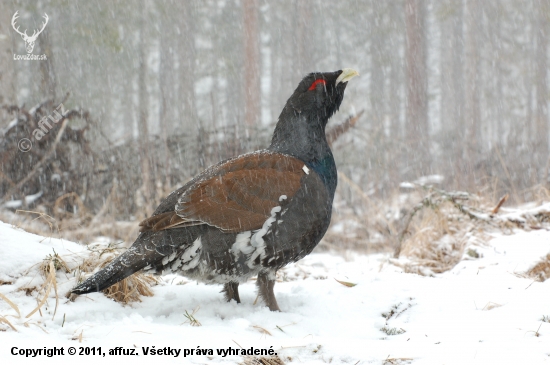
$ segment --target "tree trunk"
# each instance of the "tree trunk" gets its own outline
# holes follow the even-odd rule
[[[503,85],[504,73],[502,69],[503,57],[502,27],[503,11],[501,2],[495,2],[491,8],[494,13],[494,16],[488,18],[491,26],[491,33],[490,31],[493,54],[494,70],[493,78],[494,80],[494,96],[491,103],[494,107],[492,135],[489,139],[492,140],[492,144],[498,144],[504,134],[504,130],[503,126],[506,122],[505,114],[503,111]],[[530,124],[531,107],[529,102],[528,120],[528,124]],[[532,94],[532,87],[528,86],[529,90],[529,95]],[[529,96],[527,100],[531,100],[531,96]],[[487,7],[490,3],[485,3]]]
[[[180,113],[180,121],[181,123],[179,127],[183,129],[190,126],[198,126],[196,107],[195,86],[195,81],[197,77],[196,72],[196,58],[195,35],[196,29],[193,2],[189,1],[184,1],[179,4],[181,7],[180,25],[181,33],[178,39],[180,41],[179,50],[180,103],[183,108]]]
[[[148,110],[148,98],[146,76],[147,78],[147,63],[148,49],[147,34],[142,27],[139,34],[139,54],[138,59],[139,63],[138,76],[138,108],[139,112],[138,121],[138,148],[139,152],[142,178],[143,185],[142,185],[144,201],[144,208],[147,216],[151,215],[153,211],[152,203],[153,189],[153,183],[151,174],[149,153]],[[141,3],[142,21],[145,25],[147,18],[146,4],[145,1]]]
[[[450,122],[452,126],[451,139],[452,137],[452,152],[454,163],[453,174],[454,188],[458,189],[465,186],[464,151],[464,59],[464,2],[461,0],[456,0],[453,18],[453,29],[451,38],[453,58],[452,64],[451,87],[451,97],[454,101],[453,108],[450,112]]]
[[[467,180],[469,189],[474,189],[476,184],[476,167],[479,157],[480,136],[479,127],[481,122],[480,117],[480,103],[479,79],[481,76],[479,70],[480,67],[478,41],[480,29],[480,11],[479,0],[467,0],[466,11],[466,22],[467,30],[465,42],[466,46],[465,71],[466,69],[465,86],[465,125],[467,129],[464,142]]]
[[[403,69],[401,65],[402,59],[398,50],[403,44],[402,28],[403,22],[401,6],[396,1],[389,4],[390,10],[390,23],[392,26],[392,34],[395,45],[390,48],[393,51],[390,57],[390,64],[391,68],[389,78],[389,92],[388,113],[390,120],[390,136],[394,147],[391,152],[391,159],[395,162],[389,165],[391,182],[397,186],[401,178],[400,173],[402,167],[401,164],[404,159],[402,155],[402,145],[403,137],[401,121],[400,117],[403,103],[403,90],[402,86],[403,80]]]
[[[169,186],[171,185],[170,177],[171,175],[171,160],[169,152],[168,143],[169,128],[171,128],[167,120],[168,117],[167,104],[169,86],[173,84],[170,80],[173,78],[172,54],[169,42],[170,29],[167,22],[163,22],[161,27],[159,47],[160,61],[158,76],[159,88],[159,125],[163,148],[162,155],[162,160],[161,165],[165,167],[161,174],[168,180],[164,182]]]
[[[548,23],[548,12],[550,9],[550,0],[539,0],[537,12],[537,27],[536,40],[537,44],[536,57],[536,89],[535,134],[535,146],[537,166],[544,169],[548,158],[548,97],[549,97],[547,80],[548,72],[548,61],[547,57],[548,49],[548,34],[549,30]],[[546,184],[546,181],[542,183]]]
[[[455,77],[455,63],[459,56],[455,48],[457,45],[456,39],[459,35],[455,34],[463,29],[456,29],[456,22],[462,20],[458,15],[458,9],[461,3],[453,0],[445,0],[438,3],[439,7],[438,11],[441,16],[440,22],[441,30],[440,57],[441,79],[440,78],[441,92],[440,117],[441,134],[440,141],[450,147],[443,152],[445,160],[452,161],[456,158],[455,147],[456,140],[455,136],[459,125],[458,116],[456,112],[457,106],[457,94],[455,88],[456,84]],[[440,166],[450,181],[456,184],[457,174],[455,163],[448,166]]]
[[[294,77],[294,83],[298,80],[300,80],[308,73],[312,71],[312,64],[311,60],[313,59],[312,35],[311,12],[311,7],[313,6],[313,2],[305,1],[296,1],[294,15],[295,24],[292,42],[296,48],[294,54],[295,60],[293,69]]]
[[[0,65],[3,65],[0,69],[0,104],[16,104],[16,74],[15,61],[13,59],[13,54],[16,53],[13,44],[14,38],[16,38],[23,43],[20,36],[14,33],[10,25],[11,19],[13,15],[11,6],[4,2],[0,2]]]
[[[54,54],[52,50],[52,36],[50,24],[48,24],[40,35],[37,42],[39,45],[39,52],[36,54],[46,54],[47,59],[39,62],[41,77],[41,81],[40,88],[41,98],[47,98],[56,101],[57,76],[55,72],[53,60]]]
[[[444,0],[439,2],[440,7],[438,11],[441,15],[440,23],[441,31],[440,55],[441,69],[440,79],[441,91],[440,122],[446,138],[450,131],[448,129],[455,125],[452,119],[452,112],[454,105],[452,78],[453,64],[453,34],[454,29],[453,25],[456,20],[454,12],[454,4],[453,0]]]
[[[384,41],[386,40],[384,36],[385,32],[382,31],[383,3],[377,0],[372,3],[373,8],[371,20],[371,47],[370,51],[371,61],[371,67],[370,98],[372,122],[376,125],[382,125],[383,121],[385,93],[384,66]]]
[[[244,0],[243,6],[244,42],[245,59],[244,66],[245,64],[243,77],[245,81],[244,89],[245,101],[245,121],[247,128],[259,125],[261,114],[261,94],[260,71],[261,62],[260,55],[260,36],[258,15],[259,11],[258,0]]]
[[[427,74],[426,33],[425,31],[426,21],[426,5],[424,0],[405,0],[406,46],[406,69],[407,99],[406,116],[407,144],[411,151],[415,151],[416,155],[412,156],[413,161],[408,162],[418,166],[413,170],[425,175],[429,169],[429,130],[428,125]]]

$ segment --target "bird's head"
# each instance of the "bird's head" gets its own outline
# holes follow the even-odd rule
[[[321,73],[316,71],[303,78],[294,92],[288,100],[279,117],[269,149],[295,156],[306,162],[321,160],[331,153],[325,135],[325,128],[329,119],[338,109],[343,99],[345,89],[349,80],[358,75],[358,72],[352,69],[347,68],[338,71]]]
[[[349,68],[332,72],[324,72],[326,73],[315,72],[311,73],[304,77],[288,101],[285,107],[286,111],[296,114],[307,115],[309,119],[317,119],[326,122],[339,108],[344,96],[344,92],[348,81],[359,74],[358,72]]]

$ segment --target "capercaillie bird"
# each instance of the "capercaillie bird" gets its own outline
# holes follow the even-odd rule
[[[77,295],[103,290],[136,272],[142,270],[159,274],[173,272],[208,284],[222,284],[226,299],[240,302],[238,285],[257,275],[259,294],[271,311],[280,310],[273,291],[277,270],[308,255],[323,237],[330,223],[333,202],[337,181],[337,172],[334,159],[325,136],[325,128],[330,117],[339,109],[348,81],[357,75],[357,71],[349,68],[333,72],[314,72],[303,78],[281,112],[269,148],[223,161],[210,167],[164,199],[151,216],[140,223],[140,234],[132,246],[108,265],[72,290]]]

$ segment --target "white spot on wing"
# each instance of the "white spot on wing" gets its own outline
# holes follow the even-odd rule
[[[186,264],[182,266],[182,270],[187,270],[194,269],[199,264],[200,260],[200,255],[196,255],[191,261]]]
[[[174,260],[176,256],[176,252],[175,252],[169,256],[165,256],[162,260],[162,264],[165,265],[166,265],[170,262]]]
[[[178,270],[180,267],[182,263],[180,258],[178,258],[172,263],[171,268],[171,270],[174,272]]]
[[[235,243],[232,246],[230,250],[236,258],[241,253],[247,255],[251,253],[254,249],[250,244],[252,233],[251,231],[247,231],[237,234]]]
[[[202,246],[201,237],[199,236],[193,243],[193,245],[189,248],[181,255],[180,260],[185,264],[182,266],[182,270],[187,270],[195,268],[199,264],[200,260],[200,253]]]
[[[261,229],[256,232],[252,237],[251,242],[252,246],[257,247],[263,246],[264,244],[263,235],[264,237],[267,233],[271,225],[276,219],[276,214],[280,212],[281,210],[281,206],[277,206],[271,209],[271,216],[265,221]]]
[[[265,257],[265,242],[263,238],[269,230],[272,224],[276,220],[276,216],[281,210],[281,206],[277,206],[271,209],[271,215],[264,223],[261,229],[257,231],[252,235],[250,244],[256,248],[255,250],[249,258],[247,265],[251,268],[255,267],[254,262],[259,255],[261,258]]]
[[[309,171],[310,171],[308,167],[305,165],[304,165],[302,169],[307,175],[309,175]]]

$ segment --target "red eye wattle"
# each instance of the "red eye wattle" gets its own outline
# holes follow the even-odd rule
[[[311,85],[308,90],[315,90],[315,89],[317,85],[317,84],[321,84],[326,85],[326,81],[323,79],[318,79],[314,81]]]

